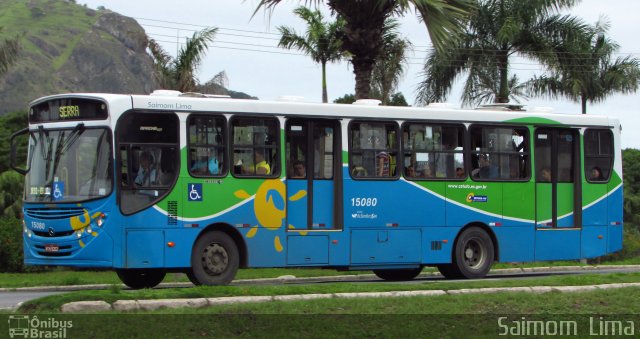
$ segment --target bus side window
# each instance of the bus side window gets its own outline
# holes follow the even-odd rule
[[[193,114],[189,117],[188,124],[188,139],[189,147],[188,168],[191,175],[201,177],[221,176],[226,174],[226,169],[224,160],[226,151],[224,140],[226,139],[226,122],[224,116],[200,115]]]
[[[235,117],[231,119],[231,144],[233,156],[233,174],[238,177],[265,177],[274,178],[280,176],[279,127],[278,119],[268,118]]]
[[[350,160],[351,176],[359,178],[396,178],[398,174],[397,168],[398,146],[398,127],[396,123],[382,122],[353,122],[350,126],[349,136],[350,140]]]
[[[585,157],[584,164],[584,172],[588,182],[605,183],[610,180],[613,164],[613,140],[611,131],[604,129],[586,129],[584,136]]]

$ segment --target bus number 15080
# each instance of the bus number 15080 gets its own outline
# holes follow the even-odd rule
[[[351,201],[352,206],[356,206],[358,207],[363,206],[368,207],[372,207],[377,205],[378,199],[376,198],[352,198]]]

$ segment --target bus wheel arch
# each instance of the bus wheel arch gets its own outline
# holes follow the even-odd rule
[[[191,258],[191,267],[186,271],[188,278],[196,285],[227,285],[235,278],[238,268],[246,266],[246,247],[238,231],[226,224],[213,224],[204,229],[193,244]]]
[[[445,264],[437,265],[438,269],[445,278],[456,279],[464,278],[469,279],[475,279],[484,277],[489,271],[492,265],[498,258],[498,247],[495,235],[491,229],[485,224],[481,223],[470,223],[461,229],[456,238],[453,247],[451,264]]]

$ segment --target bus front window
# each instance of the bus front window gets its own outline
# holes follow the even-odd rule
[[[74,129],[54,130],[47,130],[41,129],[31,132],[30,145],[30,170],[26,176],[25,195],[25,202],[78,202],[108,196],[112,190],[112,157],[111,153],[112,145],[109,131],[104,128],[86,128],[80,123]]]

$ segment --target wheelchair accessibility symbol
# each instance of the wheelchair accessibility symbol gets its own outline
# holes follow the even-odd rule
[[[52,196],[54,201],[61,200],[64,198],[64,182],[54,182],[53,185],[53,189]]]
[[[202,201],[203,196],[202,191],[202,184],[194,184],[190,183],[189,185],[188,183],[188,201]]]

